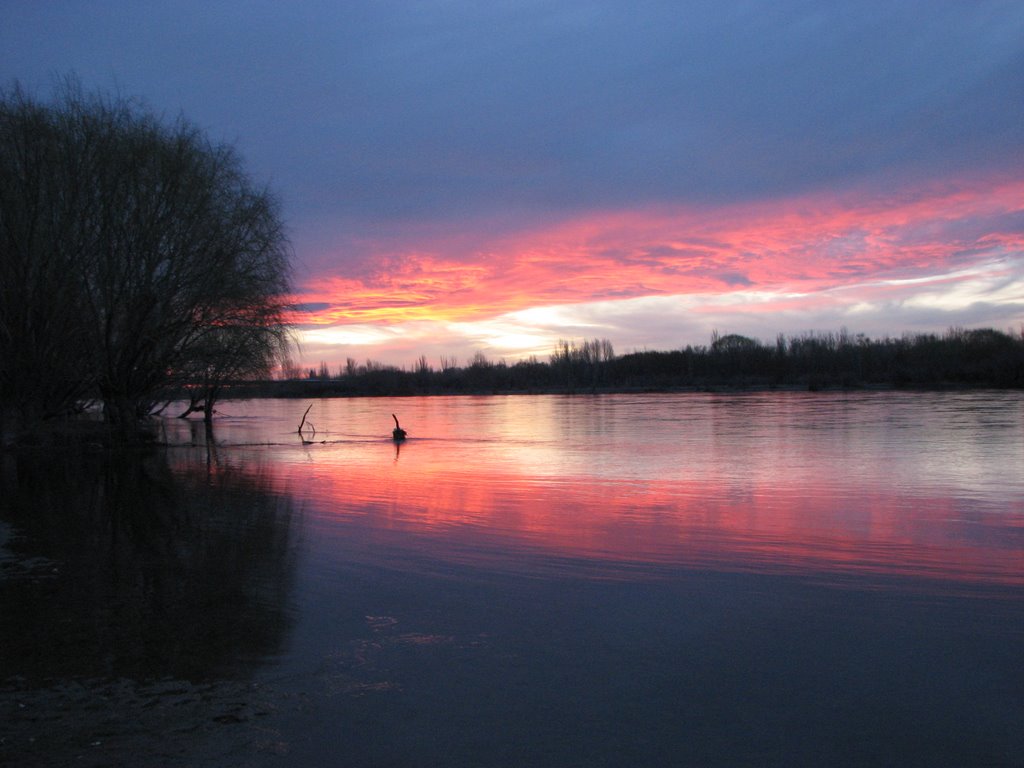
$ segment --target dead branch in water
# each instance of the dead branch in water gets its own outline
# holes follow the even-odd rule
[[[313,404],[311,403],[307,408],[298,427],[297,431],[303,444],[311,444],[312,440],[306,440],[303,433],[303,430],[306,423],[306,417],[311,409]],[[309,427],[312,431],[311,438],[315,436],[315,426],[310,422]]]

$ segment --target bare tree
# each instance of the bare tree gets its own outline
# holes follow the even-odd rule
[[[185,411],[179,415],[183,418],[194,412],[202,412],[206,423],[211,423],[215,405],[226,385],[234,381],[268,378],[276,365],[286,366],[290,340],[286,329],[277,319],[264,317],[267,308],[258,308],[250,323],[211,327],[205,336],[193,349],[189,357],[189,366],[184,377],[184,388],[189,397],[189,403]]]
[[[102,400],[107,421],[129,427],[151,411],[171,385],[194,381],[197,371],[216,372],[215,379],[268,364],[267,349],[281,352],[289,281],[288,248],[275,199],[251,182],[233,148],[212,144],[184,118],[167,123],[136,101],[85,93],[74,80],[63,84],[51,105],[38,104],[17,88],[0,96],[4,120],[25,134],[45,136],[43,149],[21,162],[24,184],[3,196],[0,216],[12,244],[14,280],[5,283],[4,305],[0,312],[5,329],[12,311],[8,296],[29,288],[32,281],[18,274],[17,265],[27,261],[39,272],[51,258],[63,279],[38,278],[51,285],[33,293],[34,308],[42,315],[58,314],[65,326],[75,325],[74,338],[62,341],[59,327],[46,327],[47,341],[34,354],[43,369],[59,367],[65,353],[81,350],[87,358],[72,378],[80,392],[93,392]],[[19,349],[27,344],[12,327],[0,342]]]
[[[82,158],[72,151],[49,110],[33,101],[17,86],[9,93],[0,93],[0,431],[17,432],[22,425],[64,414],[77,408],[91,391],[92,382],[82,291],[75,270],[86,249],[86,236],[72,221],[83,204],[82,183],[84,172]]]

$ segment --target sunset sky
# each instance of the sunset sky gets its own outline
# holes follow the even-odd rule
[[[279,196],[295,256],[296,314],[304,366],[326,361],[333,372],[349,357],[408,366],[423,354],[437,368],[441,355],[465,364],[477,351],[496,361],[548,356],[558,339],[609,338],[617,353],[708,343],[712,329],[773,341],[776,335],[845,329],[874,337],[963,326],[1019,331],[1024,323],[1024,2],[757,0],[746,2],[423,1],[169,2],[0,0],[0,84],[18,82],[43,99],[60,76],[75,73],[85,87],[139,97],[171,119],[181,112],[216,140],[236,145],[253,177]]]

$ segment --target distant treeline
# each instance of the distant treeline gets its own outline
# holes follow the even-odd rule
[[[412,370],[349,359],[344,367],[332,376],[325,363],[300,375],[293,370],[290,378],[236,390],[236,394],[258,394],[282,397],[622,391],[658,391],[682,389],[745,388],[792,388],[809,389],[877,387],[971,387],[1024,388],[1024,336],[990,329],[951,329],[943,334],[906,334],[897,338],[871,339],[862,334],[836,333],[807,333],[789,337],[780,334],[770,345],[738,334],[712,335],[710,344],[669,351],[640,351],[616,356],[609,340],[561,341],[547,362],[533,358],[511,364],[491,361],[478,352],[469,364],[461,367],[444,357],[436,370],[422,356]]]

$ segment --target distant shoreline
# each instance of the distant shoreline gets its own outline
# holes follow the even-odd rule
[[[411,371],[367,361],[362,366],[352,359],[333,377],[325,363],[301,376],[295,371],[288,379],[249,384],[254,393],[276,397],[471,394],[729,391],[772,390],[954,389],[979,388],[1024,389],[1024,334],[984,329],[951,329],[943,335],[924,334],[874,340],[845,333],[807,334],[766,344],[737,334],[714,335],[711,345],[667,351],[646,351],[615,355],[609,341],[562,342],[548,361],[492,362],[479,353],[465,368],[448,365],[435,371],[423,357]]]
[[[707,394],[790,393],[912,392],[975,391],[1018,391],[1023,388],[978,384],[942,383],[904,385],[882,384],[829,384],[821,385],[795,384],[747,384],[727,383],[695,385],[618,387],[608,386],[565,388],[554,387],[523,389],[495,389],[432,391],[370,391],[350,390],[340,391],[329,382],[298,381],[294,382],[270,382],[236,385],[226,389],[221,400],[264,399],[410,397],[483,396],[547,396],[551,395],[574,396],[628,394]]]
[[[1024,390],[1024,332],[1007,333],[985,328],[873,340],[848,334],[809,334],[765,344],[740,335],[713,336],[711,345],[667,351],[647,351],[616,355],[608,341],[561,342],[548,361],[492,362],[479,353],[463,368],[442,357],[442,369],[433,369],[423,356],[410,371],[369,361],[362,365],[351,359],[333,376],[325,363],[303,374],[293,369],[289,379],[230,380],[215,378],[183,379],[146,396],[146,402],[131,401],[135,420],[109,419],[110,424],[94,426],[97,414],[82,419],[81,400],[90,396],[102,402],[95,388],[87,389],[75,405],[52,418],[40,418],[38,414],[20,413],[16,402],[0,403],[0,443],[57,443],[50,433],[75,433],[75,426],[62,430],[60,424],[77,425],[77,431],[100,435],[113,424],[120,424],[123,442],[142,442],[153,439],[148,413],[161,404],[182,400],[190,405],[177,412],[165,411],[163,415],[176,416],[196,412],[211,420],[219,400],[254,398],[308,399],[313,398],[641,394],[712,393]],[[118,442],[113,435],[100,437],[100,442]]]

